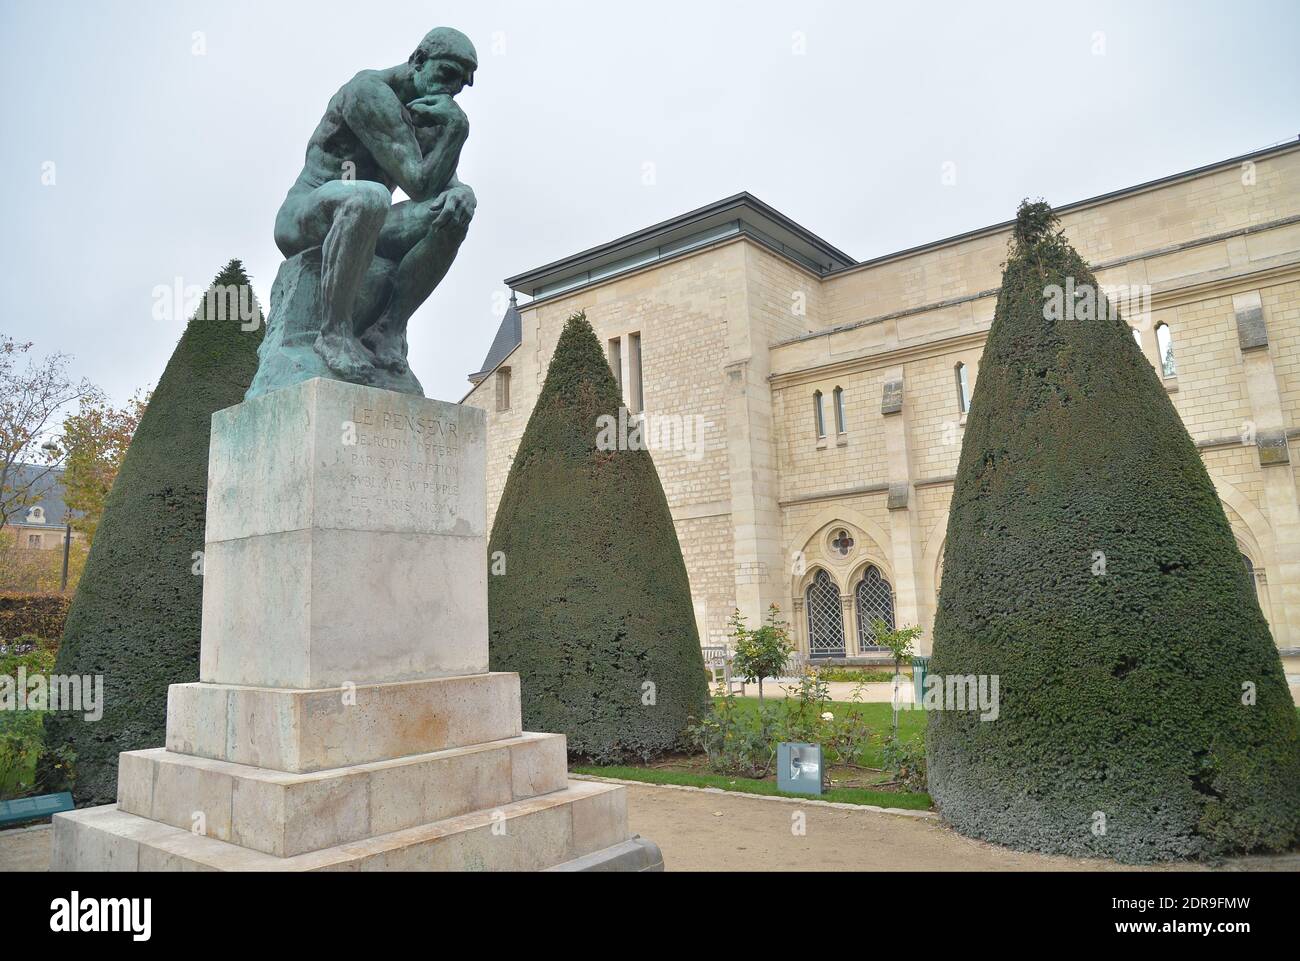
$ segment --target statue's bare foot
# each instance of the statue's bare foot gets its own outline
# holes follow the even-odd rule
[[[405,338],[385,337],[376,333],[373,327],[362,335],[361,342],[375,357],[375,364],[400,375],[407,373],[409,368],[406,358],[406,345]]]
[[[354,337],[322,333],[315,340],[314,348],[332,372],[349,381],[362,381],[375,365],[374,359]]]

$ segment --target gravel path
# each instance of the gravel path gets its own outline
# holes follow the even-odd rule
[[[1024,853],[965,838],[933,819],[731,793],[627,784],[630,828],[661,846],[667,871],[712,871],[850,870],[867,871],[1065,871],[1208,870],[1203,864],[1134,868],[1103,860],[1081,860]],[[1285,856],[1235,859],[1220,866],[1228,870],[1300,870],[1300,853]],[[805,833],[800,837],[792,831],[796,813],[804,816]]]
[[[1083,870],[1122,871],[1130,868],[1107,861],[1087,861],[1017,852],[964,838],[931,817],[896,815],[869,810],[783,799],[758,798],[742,794],[631,784],[627,785],[630,828],[660,845],[668,871],[738,870],[743,871],[813,870],[820,871],[856,870],[877,871],[938,870],[970,871]],[[50,840],[49,826],[0,832],[0,871],[43,871],[48,867]],[[1300,870],[1300,853],[1278,857],[1242,858],[1221,865],[1228,870]],[[803,816],[804,834],[793,832],[798,814]],[[1186,865],[1180,869],[1205,870],[1201,865]]]

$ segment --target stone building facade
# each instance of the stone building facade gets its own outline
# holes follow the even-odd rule
[[[922,626],[921,649],[928,650],[940,579],[949,502],[970,392],[977,381],[982,345],[992,320],[1011,224],[1000,224],[860,263],[746,193],[506,280],[511,289],[532,299],[511,307],[465,402],[487,410],[489,428],[488,505],[492,514],[566,317],[582,309],[608,349],[630,411],[647,417],[661,443],[651,445],[687,563],[702,643],[724,644],[733,608],[755,624],[771,602],[786,611],[801,649],[815,657],[872,659],[872,618]],[[1202,453],[1291,674],[1300,665],[1300,501],[1288,442],[1300,435],[1300,144],[1294,142],[1058,208],[1066,235],[1111,291]]]
[[[7,520],[1,533],[11,539],[14,546],[24,549],[41,550],[63,549],[66,540],[79,541],[84,537],[80,531],[68,530],[69,512],[64,502],[63,469],[34,464],[16,463],[11,467],[12,476],[8,483],[10,489],[27,493],[26,502]],[[4,582],[4,577],[0,573],[0,587]]]

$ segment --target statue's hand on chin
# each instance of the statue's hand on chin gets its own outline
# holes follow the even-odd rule
[[[455,127],[467,123],[466,115],[452,97],[446,94],[431,94],[411,100],[406,106],[414,125],[418,127],[443,126]]]

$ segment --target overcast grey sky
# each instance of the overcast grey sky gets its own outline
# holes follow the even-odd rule
[[[430,396],[457,401],[483,358],[498,323],[503,278],[746,189],[860,260],[1011,218],[1018,199],[1031,194],[1062,204],[1263,147],[1300,134],[1299,2],[937,3],[656,1],[451,3],[305,0],[0,0],[0,74],[4,86],[0,253],[7,297],[0,331],[75,355],[75,367],[120,400],[157,380],[184,322],[152,320],[153,288],[175,282],[205,286],[231,256],[244,259],[265,306],[280,259],[270,233],[275,212],[301,166],[306,141],[331,94],[359,69],[402,63],[428,28],[445,23],[471,35],[482,61],[475,85],[459,97],[472,123],[459,174],[478,193],[478,212],[455,266],[411,323],[411,364]],[[948,162],[955,164],[956,185],[942,182]],[[52,160],[55,183],[41,182]]]

